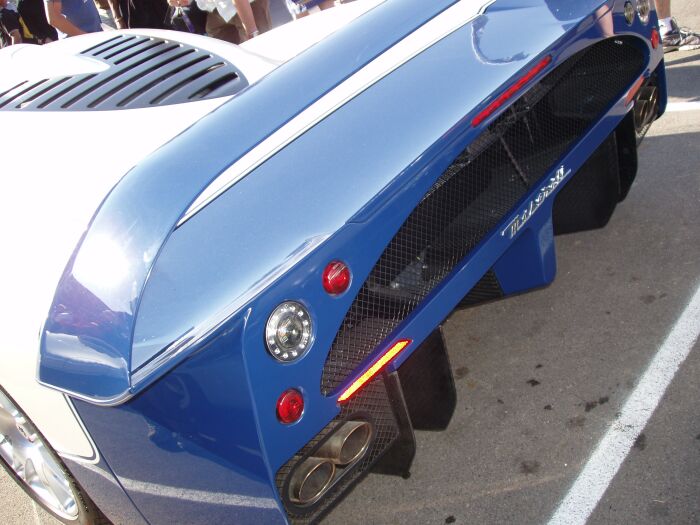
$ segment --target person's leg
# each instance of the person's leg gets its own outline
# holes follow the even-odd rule
[[[209,36],[230,42],[236,44],[241,44],[241,39],[238,29],[234,23],[227,23],[219,14],[215,9],[213,12],[207,14],[206,28],[206,32]]]
[[[659,20],[659,30],[662,40],[664,52],[669,52],[678,50],[684,51],[700,49],[700,34],[697,33],[687,28],[680,27],[671,14],[671,0],[656,0],[657,13]]]
[[[263,33],[270,30],[272,26],[269,4],[269,0],[255,0],[251,5],[256,24],[259,32]]]
[[[669,32],[673,30],[671,16],[671,0],[655,0],[656,6],[657,15],[659,20],[659,28],[660,34],[662,38]]]
[[[657,15],[660,20],[662,19],[671,18],[671,0],[655,0],[656,6]]]
[[[250,5],[257,29],[261,34],[271,29],[272,25],[269,7],[269,0],[255,0]],[[239,34],[240,42],[248,41],[248,37],[238,12],[229,23],[235,25],[235,26]]]

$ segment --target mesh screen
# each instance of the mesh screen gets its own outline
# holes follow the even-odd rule
[[[321,391],[327,395],[334,391],[375,349],[442,281],[458,264],[514,207],[527,191],[551,170],[561,158],[625,91],[643,71],[645,56],[633,37],[604,40],[578,53],[559,66],[515,102],[454,160],[408,217],[382,254],[353,302],[334,340],[323,370]]]

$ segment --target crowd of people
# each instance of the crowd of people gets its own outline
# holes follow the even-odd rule
[[[0,0],[0,47],[21,43],[44,44],[58,39],[103,30],[103,23],[97,8],[102,10],[115,29],[142,28],[172,29],[203,34],[237,44],[255,37],[271,28],[269,0],[15,0]],[[696,49],[700,48],[700,34],[680,26],[671,15],[671,0],[655,0],[659,19],[659,26],[665,52]],[[331,8],[342,0],[284,0],[293,18],[302,17],[319,10]]]
[[[62,38],[103,30],[105,25],[118,29],[137,28],[173,29],[207,35],[237,44],[263,33],[272,28],[269,0],[0,0],[0,47],[21,43],[43,44]],[[332,7],[342,0],[285,0],[287,7],[294,18],[302,17],[319,10]]]

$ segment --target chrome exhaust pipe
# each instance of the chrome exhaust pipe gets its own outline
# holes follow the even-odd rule
[[[361,457],[365,453],[369,446],[372,434],[370,422],[362,421],[347,421],[335,432],[331,436],[316,453],[316,456],[326,458],[330,460],[339,466],[344,466],[354,462]]]
[[[635,128],[639,131],[646,127],[656,119],[659,110],[658,93],[657,87],[653,86],[646,86],[641,89],[635,102],[634,112]]]
[[[290,499],[293,503],[304,505],[316,502],[326,491],[330,487],[335,475],[335,464],[327,458],[319,457],[309,457],[300,464],[294,471],[291,478],[289,487]]]

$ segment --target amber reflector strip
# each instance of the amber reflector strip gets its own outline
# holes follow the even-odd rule
[[[338,402],[342,403],[346,401],[375,376],[402,351],[413,341],[409,340],[400,340],[391,347],[367,370],[346,389],[338,398]]]

